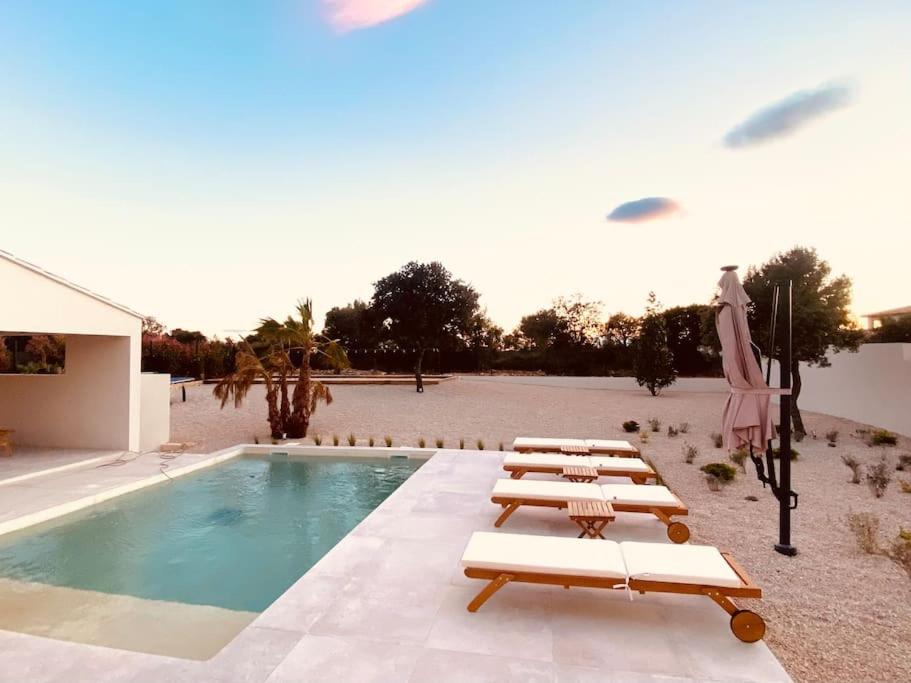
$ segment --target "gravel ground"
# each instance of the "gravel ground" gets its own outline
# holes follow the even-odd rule
[[[502,382],[463,377],[418,394],[409,386],[333,386],[334,404],[320,407],[309,433],[322,435],[328,445],[334,433],[344,439],[353,432],[365,446],[367,437],[391,435],[397,445],[415,445],[422,435],[430,446],[440,437],[451,447],[464,437],[468,448],[475,448],[478,438],[491,450],[519,435],[627,438],[619,424],[632,418],[644,425],[653,416],[663,421],[662,434],[651,434],[647,445],[631,438],[654,461],[669,486],[690,506],[693,541],[730,549],[766,593],[758,608],[768,622],[767,642],[797,682],[911,681],[911,576],[885,557],[866,555],[858,549],[846,522],[849,513],[868,511],[880,516],[883,542],[894,539],[901,524],[911,529],[911,499],[894,480],[883,497],[877,500],[865,484],[853,485],[839,455],[852,454],[865,464],[874,463],[885,453],[893,466],[899,453],[911,452],[911,440],[902,438],[898,448],[868,448],[854,432],[865,425],[824,415],[805,413],[807,428],[820,436],[795,445],[801,456],[793,465],[794,487],[800,494],[800,505],[793,517],[793,541],[800,553],[790,559],[771,550],[777,538],[777,504],[769,491],[763,491],[750,466],[721,492],[710,492],[698,466],[725,459],[722,451],[714,448],[709,435],[718,429],[724,394],[670,391],[655,399],[643,391],[624,391],[525,383],[515,378]],[[210,451],[240,442],[268,441],[263,387],[255,387],[243,407],[220,410],[208,386],[188,388],[188,402],[172,404],[172,439],[197,442],[194,451]],[[663,433],[668,423],[689,422],[689,432],[673,438]],[[684,442],[700,449],[695,464],[685,464],[682,453]],[[833,428],[840,432],[837,448],[828,448],[823,435]],[[891,472],[911,482],[911,473]],[[745,500],[748,495],[758,496],[757,503]]]

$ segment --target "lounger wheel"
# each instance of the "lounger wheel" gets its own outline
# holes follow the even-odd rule
[[[685,543],[690,537],[690,530],[683,522],[671,522],[667,528],[667,535],[670,540],[678,544]]]
[[[756,642],[762,639],[765,633],[766,627],[765,623],[761,616],[750,610],[743,609],[739,609],[731,615],[730,623],[730,627],[734,635],[740,640],[744,642],[751,643]]]

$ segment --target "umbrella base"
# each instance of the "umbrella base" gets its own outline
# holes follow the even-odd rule
[[[778,552],[784,555],[789,556],[795,556],[797,553],[797,549],[795,546],[788,544],[782,544],[778,543],[780,544],[775,544],[774,549]]]

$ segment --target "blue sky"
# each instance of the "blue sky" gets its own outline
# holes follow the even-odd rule
[[[314,297],[318,312],[370,294],[372,282],[410,259],[439,260],[478,288],[492,318],[508,328],[555,297],[576,292],[604,302],[605,310],[639,313],[651,288],[667,306],[708,300],[722,263],[754,264],[797,243],[815,245],[835,269],[854,277],[857,312],[908,304],[893,283],[905,265],[911,222],[903,202],[911,153],[911,51],[904,31],[911,23],[911,5],[902,2],[648,3],[445,0],[289,0],[277,2],[61,2],[13,0],[0,4],[0,247],[161,319],[168,326],[199,327],[210,333],[249,328],[262,315],[283,315],[301,295]],[[725,144],[725,136],[770,111],[779,118],[760,132],[805,115],[793,129],[738,148]],[[633,223],[605,219],[618,206],[645,198],[669,199],[675,210]]]

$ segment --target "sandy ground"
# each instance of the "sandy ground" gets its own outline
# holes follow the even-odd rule
[[[463,377],[418,394],[410,387],[380,386],[332,387],[336,401],[330,407],[320,406],[311,426],[311,435],[321,434],[326,445],[336,433],[343,440],[352,432],[362,445],[372,435],[380,445],[383,435],[391,435],[397,445],[415,445],[422,436],[430,448],[439,437],[452,447],[463,437],[469,449],[481,438],[488,450],[509,445],[515,436],[571,436],[587,438],[627,438],[620,426],[624,420],[658,418],[663,422],[661,434],[651,434],[648,444],[632,439],[657,466],[667,483],[690,506],[693,541],[730,549],[765,592],[764,600],[752,607],[763,614],[770,628],[765,639],[792,676],[799,681],[911,681],[911,652],[907,643],[911,627],[911,577],[885,557],[867,555],[858,550],[846,520],[851,512],[872,511],[880,517],[883,541],[892,540],[901,525],[911,529],[911,494],[904,494],[894,480],[883,498],[877,500],[865,484],[854,485],[839,456],[850,453],[865,463],[874,463],[885,452],[893,466],[899,453],[911,452],[911,440],[903,437],[897,448],[871,449],[853,434],[862,425],[830,416],[805,413],[807,428],[820,436],[795,445],[801,456],[794,464],[794,487],[800,494],[800,504],[793,517],[793,542],[800,554],[790,559],[771,550],[777,539],[777,501],[757,481],[751,467],[721,492],[710,491],[698,466],[726,459],[722,451],[714,448],[709,435],[718,429],[724,393],[668,392],[655,399],[643,391],[606,390],[589,387],[543,386],[514,379],[500,382]],[[172,439],[198,442],[193,450],[208,451],[257,438],[269,442],[262,387],[255,387],[244,407],[220,409],[207,386],[188,389],[188,402],[172,404]],[[663,433],[668,424],[689,423],[689,432],[673,438]],[[694,465],[685,463],[682,451],[685,441],[700,449]],[[822,435],[831,429],[840,430],[838,446],[830,449]],[[911,473],[893,472],[911,482]],[[748,495],[758,496],[757,503],[745,500]]]

